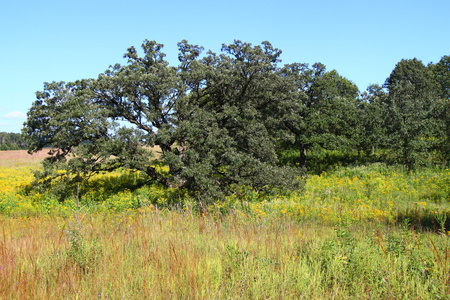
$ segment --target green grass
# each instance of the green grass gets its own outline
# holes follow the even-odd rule
[[[142,212],[138,214],[82,214],[79,221],[48,217],[25,219],[2,218],[2,240],[0,270],[0,298],[67,299],[152,299],[171,298],[194,299],[325,299],[372,298],[409,299],[446,298],[449,293],[449,236],[413,231],[408,225],[397,227],[376,227],[356,225],[326,226],[310,222],[301,222],[280,218],[266,222],[250,221],[234,211],[221,218],[210,215],[196,215],[187,210]]]
[[[363,167],[338,168],[332,172],[309,176],[304,192],[287,195],[263,195],[251,190],[241,195],[230,196],[227,200],[208,207],[197,203],[179,191],[164,189],[156,185],[140,187],[141,176],[124,171],[108,176],[99,176],[83,187],[86,192],[79,207],[72,198],[61,204],[49,194],[23,194],[20,189],[30,180],[25,169],[3,169],[0,173],[0,206],[3,210],[0,216],[0,299],[325,299],[450,299],[450,239],[448,230],[450,171],[445,169],[424,168],[413,172],[378,164]]]

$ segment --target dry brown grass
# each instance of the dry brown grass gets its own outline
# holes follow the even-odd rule
[[[0,299],[373,299],[448,299],[448,267],[432,256],[426,243],[422,243],[422,249],[413,256],[409,251],[396,255],[390,250],[384,252],[374,240],[372,227],[356,226],[338,229],[316,223],[296,222],[287,218],[256,219],[252,220],[237,211],[225,215],[195,215],[188,209],[181,211],[164,211],[152,209],[137,213],[105,214],[82,213],[78,222],[78,211],[68,218],[46,215],[28,218],[11,218],[0,216]],[[420,240],[433,239],[433,245],[448,243],[448,237],[426,234]],[[433,251],[441,257],[448,257],[448,246]],[[414,237],[405,247],[417,246]],[[408,269],[404,266],[414,265],[423,269]],[[390,228],[390,235],[403,233]],[[425,260],[433,269],[423,265]]]
[[[0,167],[28,166],[31,166],[40,162],[44,158],[48,156],[48,149],[44,149],[39,152],[32,155],[28,154],[26,150],[20,150],[0,151]]]
[[[291,222],[278,222],[268,226],[242,222],[239,216],[233,214],[222,220],[206,216],[195,216],[188,212],[166,212],[154,211],[135,215],[87,215],[78,227],[72,217],[67,221],[57,217],[44,216],[36,218],[0,218],[0,299],[196,299],[228,299],[232,298],[249,299],[276,299],[275,295],[279,292],[287,299],[297,298],[303,289],[297,291],[294,278],[302,273],[301,265],[295,263],[299,226]],[[302,228],[303,233],[313,229]],[[312,294],[320,292],[311,289]]]
[[[40,151],[31,155],[27,153],[27,150],[18,150],[0,151],[0,167],[4,167],[27,166],[33,166],[40,162],[43,159],[48,156],[48,149],[44,149]],[[160,158],[161,154],[161,150],[159,146],[158,146],[148,148],[154,151],[155,158]]]

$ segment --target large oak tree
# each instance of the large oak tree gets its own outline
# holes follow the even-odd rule
[[[281,165],[275,148],[278,143],[287,140],[293,140],[294,136],[286,125],[296,112],[297,104],[289,81],[278,66],[281,52],[266,41],[257,47],[239,41],[223,46],[221,55],[210,52],[202,54],[204,48],[182,41],[179,45],[179,66],[169,66],[162,51],[163,46],[153,41],[145,41],[142,46],[143,52],[142,57],[134,47],[129,48],[124,57],[129,61],[124,65],[116,64],[95,79],[82,80],[71,83],[56,82],[46,84],[43,91],[37,93],[37,98],[30,110],[23,131],[28,140],[30,153],[38,151],[49,144],[52,148],[51,156],[44,161],[44,170],[36,174],[38,181],[49,184],[56,179],[62,186],[70,187],[96,173],[124,167],[145,172],[151,180],[157,181],[168,187],[185,188],[210,201],[245,186],[260,190],[273,188],[294,189],[301,185],[298,169]],[[156,148],[161,153],[152,153]]]

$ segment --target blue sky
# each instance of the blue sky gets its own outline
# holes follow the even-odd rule
[[[177,65],[177,43],[183,39],[218,53],[222,43],[232,43],[235,38],[255,45],[267,40],[283,51],[282,57],[283,63],[324,63],[328,70],[336,69],[338,73],[352,81],[363,91],[372,83],[382,84],[401,59],[418,58],[426,64],[430,62],[437,63],[443,55],[450,55],[450,0],[407,0],[357,1],[343,0],[289,1],[283,0],[179,1],[172,0],[148,1],[129,0],[125,1],[105,0],[50,1],[0,0],[0,131],[20,132],[27,112],[35,98],[35,91],[42,90],[44,82],[59,81],[71,81],[84,78],[94,78],[113,64],[126,62],[121,58],[129,46],[139,47],[144,39],[154,40],[165,45],[164,50],[171,65]]]

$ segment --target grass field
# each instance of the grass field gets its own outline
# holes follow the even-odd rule
[[[11,151],[0,151],[0,167],[28,166],[38,164],[42,159],[49,155],[47,150],[43,150],[30,156],[25,150],[13,150]]]
[[[44,154],[30,158],[20,152],[0,152],[0,299],[450,299],[450,240],[448,231],[450,215],[450,171],[445,169],[423,169],[413,172],[378,164],[361,167],[340,168],[335,171],[309,177],[304,191],[287,195],[262,195],[251,191],[208,206],[197,203],[179,191],[164,189],[156,185],[139,187],[142,175],[124,170],[109,174],[98,175],[82,188],[85,193],[78,206],[75,198],[61,203],[49,193],[24,192],[32,179],[31,171]]]

